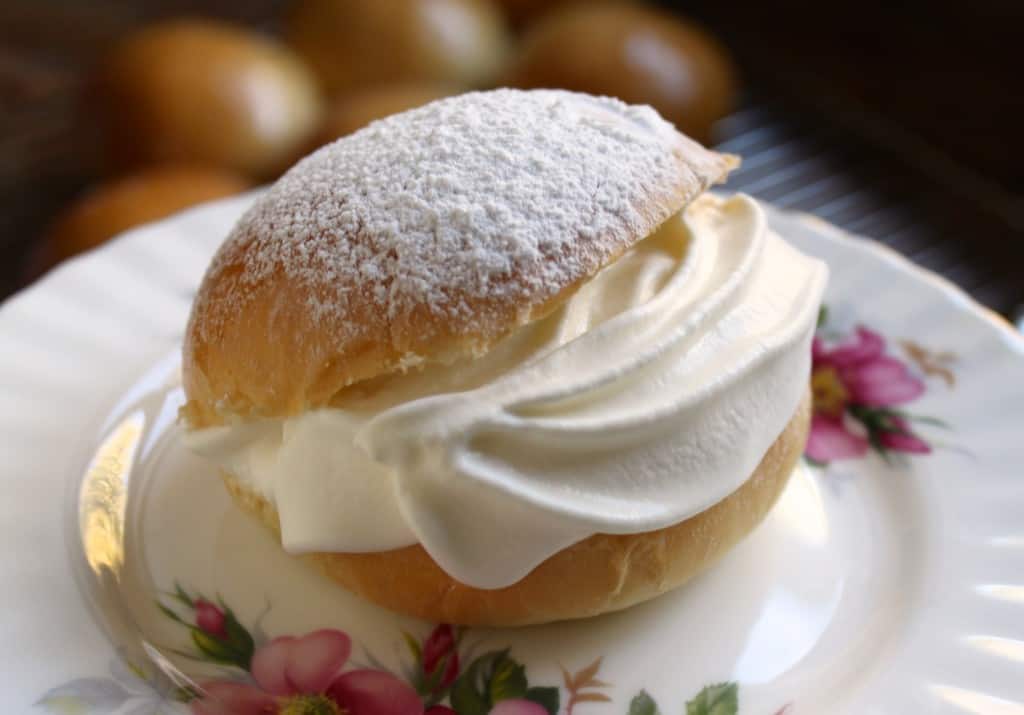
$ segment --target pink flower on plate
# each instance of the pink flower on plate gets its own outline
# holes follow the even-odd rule
[[[448,624],[440,624],[432,631],[424,642],[422,649],[422,663],[423,675],[428,679],[440,676],[435,692],[439,692],[450,686],[458,676],[459,670],[459,659],[454,629]],[[440,667],[444,668],[443,674],[436,673]]]
[[[866,406],[882,407],[905,403],[919,397],[925,390],[925,384],[910,372],[903,362],[884,354],[885,342],[882,336],[860,325],[857,329],[855,337],[832,348],[826,348],[820,339],[815,338],[812,349],[815,376],[822,371],[829,371],[839,383],[837,391],[830,396],[827,406],[834,412],[837,405],[835,399]]]
[[[212,681],[202,685],[202,696],[191,704],[193,715],[357,715],[422,715],[423,709],[419,696],[409,685],[388,672],[365,669],[341,672],[351,652],[351,641],[344,632],[324,628],[301,637],[280,637],[257,649],[252,659],[251,673],[255,684],[226,681]]]
[[[222,639],[227,637],[226,629],[225,625],[226,621],[226,615],[224,611],[212,603],[202,598],[197,598],[194,604],[195,616],[195,623],[197,628],[210,635]]]
[[[850,431],[844,426],[842,417],[834,417],[824,414],[815,413],[812,417],[812,421],[806,449],[807,455],[812,459],[819,462],[826,462],[838,459],[845,459],[861,457],[867,453],[870,444],[867,439]]]
[[[811,459],[822,463],[863,456],[873,443],[877,448],[916,453],[931,451],[927,444],[911,432],[906,421],[888,408],[914,400],[926,391],[923,381],[914,375],[902,361],[885,354],[885,340],[877,333],[860,325],[852,338],[833,346],[828,346],[819,338],[815,338],[812,345],[813,364],[811,382],[814,404],[814,414],[806,452]]]
[[[882,432],[879,436],[880,441],[886,448],[904,452],[919,454],[929,454],[933,449],[923,440],[912,433],[906,420],[894,416],[890,421],[893,429]]]

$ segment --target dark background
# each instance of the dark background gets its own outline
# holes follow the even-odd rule
[[[745,155],[745,165],[731,184],[784,206],[811,211],[852,230],[877,238],[959,283],[981,301],[1008,315],[1024,301],[1024,138],[1024,93],[1018,67],[1024,41],[1024,2],[979,0],[968,2],[782,2],[659,2],[706,24],[734,54],[745,80],[742,104],[718,129],[719,146]],[[202,15],[242,21],[273,32],[282,1],[165,0],[130,3],[120,0],[4,0],[0,5],[0,298],[24,283],[25,259],[56,212],[94,177],[97,146],[77,112],[80,84],[89,67],[114,39],[150,19],[184,15]]]

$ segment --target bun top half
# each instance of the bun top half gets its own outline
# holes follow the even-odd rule
[[[549,313],[589,279],[730,171],[737,158],[712,152],[676,131],[650,108],[560,90],[501,90],[459,95],[381,120],[304,158],[255,201],[220,247],[203,279],[188,322],[183,352],[183,377],[188,401],[182,413],[190,428],[202,428],[244,419],[285,416],[332,404],[352,384],[428,362],[450,362],[478,356],[514,330]]]

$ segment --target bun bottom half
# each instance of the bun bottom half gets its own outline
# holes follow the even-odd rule
[[[456,581],[441,569],[420,545],[373,553],[311,553],[298,557],[316,566],[330,579],[363,598],[394,611],[433,622],[480,626],[518,626],[587,617],[622,609],[651,599],[683,584],[721,558],[763,520],[781,494],[804,449],[810,425],[810,398],[806,394],[796,412],[749,478],[731,495],[708,509],[677,524],[654,531],[623,535],[596,534],[551,556],[520,581],[503,589],[481,590]],[[273,505],[226,472],[223,477],[228,492],[242,509],[257,517],[280,538],[279,517]]]

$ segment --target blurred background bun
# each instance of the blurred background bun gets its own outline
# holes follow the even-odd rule
[[[79,2],[3,0],[0,5],[0,245],[0,299],[33,277],[56,214],[94,183],[169,162],[213,166],[265,184],[307,153],[384,115],[414,107],[444,93],[499,86],[549,87],[612,95],[633,103],[651,104],[688,135],[746,156],[729,186],[791,209],[810,212],[857,233],[869,233],[955,281],[993,308],[1024,316],[1020,230],[1024,100],[1016,73],[1016,34],[1024,21],[1024,3],[990,0],[972,3],[927,3],[927,23],[917,7],[895,11],[885,3],[737,3],[676,0],[465,0],[86,0]],[[733,112],[740,76],[732,67],[742,67],[742,107]],[[712,29],[735,54],[735,61],[711,35]],[[199,12],[210,18],[167,19]],[[964,41],[950,53],[949,37]]]
[[[120,34],[99,56],[83,82],[86,112],[78,140],[89,157],[87,180],[107,179],[67,205],[27,254],[26,277],[38,275],[40,267],[96,246],[131,226],[167,216],[194,203],[236,193],[254,184],[272,181],[307,153],[382,118],[461,92],[500,85],[559,88],[615,96],[632,103],[651,104],[687,134],[707,143],[713,123],[729,110],[735,92],[733,66],[717,43],[696,26],[634,0],[293,0],[275,7],[275,18],[264,26],[279,30],[279,40],[240,24],[209,18],[183,18],[152,21]],[[99,130],[99,145],[89,137],[89,129]]]
[[[521,52],[505,77],[509,85],[524,88],[555,87],[617,97],[629,103],[650,104],[683,132],[702,142],[709,142],[713,123],[731,110],[736,92],[735,72],[725,49],[700,27],[663,12],[631,3],[589,2],[584,4],[572,4],[544,15],[525,35]]]
[[[289,48],[249,30],[210,20],[180,20],[155,24],[136,33],[114,48],[96,75],[93,98],[107,145],[109,163],[117,169],[171,161],[218,165],[261,177],[272,176],[294,158],[297,148],[304,145],[319,124],[323,105],[313,76]]]
[[[46,248],[48,262],[52,263],[98,246],[120,233],[138,225],[159,219],[195,204],[236,194],[250,188],[251,182],[244,177],[223,169],[193,166],[164,166],[150,169],[96,186],[71,204],[55,221],[49,233]]]
[[[388,83],[423,82],[452,84],[469,87],[484,86],[499,73],[508,48],[508,38],[503,16],[490,0],[294,0],[286,14],[286,37],[313,70],[326,91],[333,96],[356,89]]]
[[[510,21],[514,26],[520,28],[525,26],[552,11],[570,4],[585,4],[596,0],[497,0],[497,4],[504,10]],[[630,0],[620,0],[625,3]]]
[[[451,86],[436,84],[399,84],[367,88],[350,93],[333,101],[327,110],[325,118],[315,139],[313,148],[328,143],[357,130],[374,120],[421,106],[437,99],[457,93]]]

